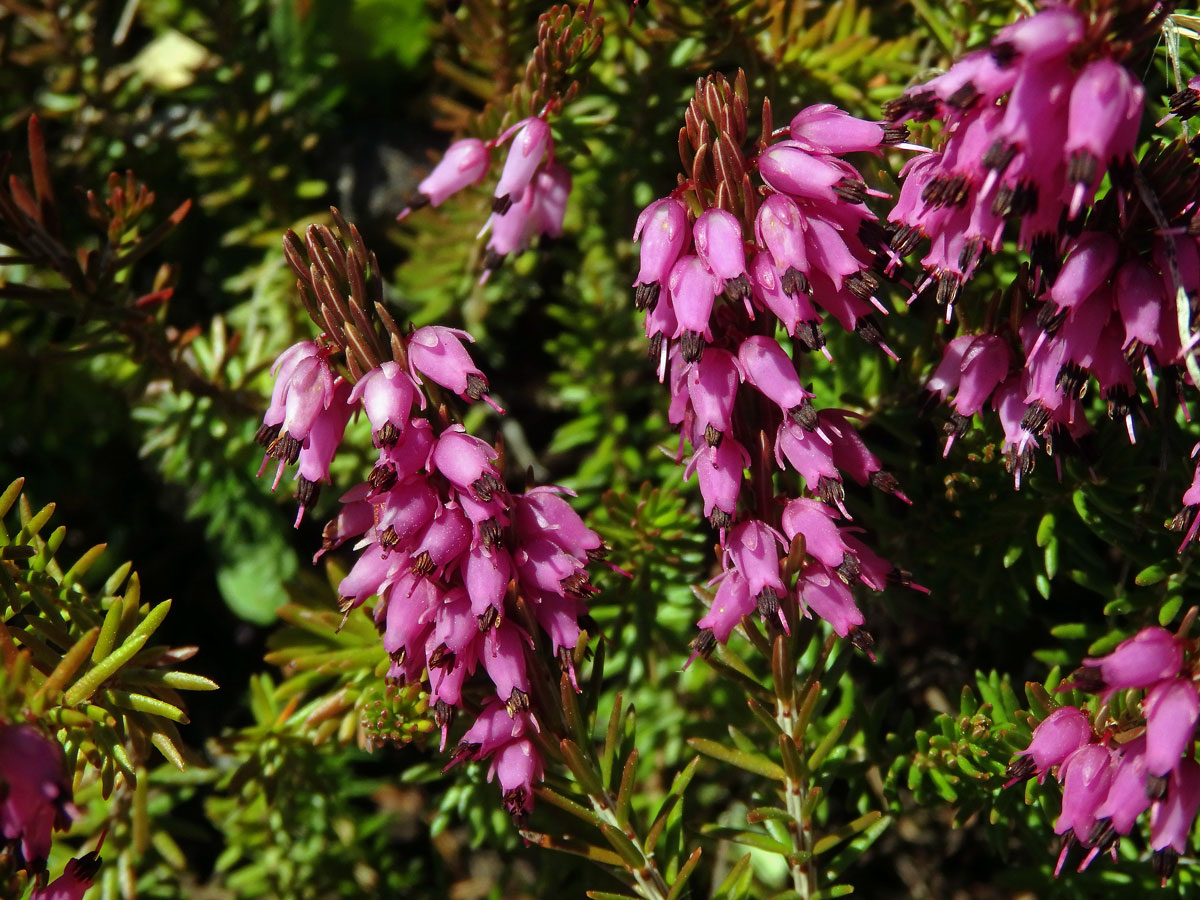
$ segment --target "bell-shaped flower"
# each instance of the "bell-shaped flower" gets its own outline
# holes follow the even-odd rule
[[[489,396],[487,379],[475,365],[462,344],[463,339],[473,343],[474,339],[467,331],[439,326],[426,326],[413,331],[407,347],[410,368],[417,384],[421,384],[420,374],[426,376],[464,399],[475,400],[482,399],[499,412],[504,412]]]
[[[668,197],[653,202],[642,211],[637,220],[633,240],[640,243],[640,270],[635,284],[636,290],[635,305],[640,309],[652,308],[656,303],[662,286],[667,280],[673,266],[686,249],[690,236],[687,210],[679,200]]]
[[[1134,149],[1144,98],[1144,88],[1124,66],[1110,59],[1098,59],[1085,65],[1076,79],[1070,95],[1066,141],[1062,150],[1070,158],[1066,180],[1074,184],[1068,215],[1073,219],[1095,189],[1101,175],[1111,162],[1125,160]]]
[[[367,545],[365,552],[361,553],[353,566],[338,584],[337,590],[341,606],[346,609],[357,608],[369,597],[380,593],[400,575],[400,569],[408,557],[403,553],[387,553],[378,543]]]
[[[1030,17],[1023,18],[1001,29],[991,43],[993,55],[1004,65],[1006,61],[1018,56],[1024,65],[1043,60],[1065,57],[1070,50],[1084,38],[1085,26],[1079,15],[1065,6],[1055,6],[1043,10]]]
[[[484,142],[475,138],[467,138],[452,143],[434,170],[420,182],[417,189],[420,200],[410,206],[429,204],[436,208],[449,197],[463,188],[477,184],[486,176],[491,164],[490,150]],[[408,212],[407,207],[398,217],[403,218]]]
[[[1080,304],[1109,279],[1117,260],[1119,248],[1115,238],[1103,232],[1090,231],[1082,234],[1073,242],[1065,262],[1049,293],[1051,298],[1060,309],[1070,308]]]
[[[738,359],[746,380],[800,425],[810,431],[817,427],[816,413],[810,401],[814,394],[803,388],[792,361],[772,337],[763,335],[755,335],[744,340],[738,349]]]
[[[1171,775],[1165,797],[1154,804],[1151,814],[1151,849],[1159,852],[1171,849],[1175,854],[1182,855],[1188,852],[1189,841],[1198,809],[1200,809],[1200,765],[1189,759],[1181,762]]]
[[[783,532],[790,543],[799,535],[803,535],[807,553],[832,570],[843,564],[847,551],[840,530],[833,520],[835,513],[829,506],[818,501],[806,498],[795,498],[785,506],[781,521]]]
[[[29,900],[81,900],[89,888],[93,885],[101,863],[98,851],[94,851],[68,861],[61,876],[42,888],[33,890]]]
[[[487,615],[491,609],[498,614],[503,612],[503,603],[510,582],[514,574],[512,559],[509,553],[500,547],[489,550],[477,544],[469,549],[463,565],[463,580],[470,599],[472,614],[477,618]]]
[[[1016,781],[1036,774],[1039,782],[1043,782],[1050,769],[1063,763],[1068,756],[1079,748],[1091,742],[1092,730],[1090,722],[1081,710],[1073,706],[1062,706],[1052,712],[1037,725],[1027,748],[1018,752],[1017,759],[1010,765],[1008,774]]]
[[[410,375],[395,362],[389,361],[363,375],[355,385],[350,396],[350,402],[356,404],[361,401],[365,412],[372,426],[375,444],[380,447],[394,444],[399,440],[410,417],[414,401],[418,393]],[[422,406],[426,400],[420,395]]]
[[[776,603],[788,591],[781,577],[779,551],[782,541],[774,529],[759,520],[747,520],[736,525],[727,537],[725,543],[725,552],[729,559],[746,580],[751,595],[761,603],[764,592],[770,591]]]
[[[483,501],[490,501],[494,494],[504,490],[504,484],[494,462],[499,456],[498,452],[488,443],[465,432],[465,427],[453,424],[438,437],[430,458],[433,468],[444,476],[460,492],[469,493]]]
[[[867,267],[867,263],[853,254],[839,230],[823,218],[814,215],[807,218],[806,246],[812,266],[822,271],[834,285],[835,290],[840,291],[847,277],[856,275]],[[868,291],[867,296],[874,292]]]
[[[794,200],[782,194],[772,194],[763,201],[759,207],[755,222],[755,234],[758,245],[770,253],[780,277],[780,284],[785,293],[794,295],[808,289],[807,275],[809,268],[804,229],[804,217]]]
[[[339,377],[336,381],[333,397],[328,408],[320,413],[298,455],[298,486],[297,495],[301,505],[295,523],[297,527],[305,510],[315,504],[319,491],[319,485],[330,481],[329,467],[341,443],[347,425],[355,410],[350,401],[351,388],[347,382]]]
[[[71,782],[66,773],[61,746],[31,724],[0,725],[0,785],[5,786],[0,798],[0,834],[5,840],[18,843],[21,856],[31,871],[39,871],[44,867],[50,851],[53,828],[66,829],[76,812],[72,802]]]
[[[472,541],[473,531],[470,523],[457,503],[451,502],[440,507],[429,524],[418,538],[413,541],[412,560],[411,564],[414,572],[420,575],[435,575],[439,577],[467,551]]]
[[[1124,327],[1124,346],[1129,348],[1136,340],[1149,347],[1159,346],[1162,323],[1162,314],[1165,300],[1161,278],[1147,264],[1135,258],[1123,263],[1117,271],[1114,293],[1121,321]]]
[[[515,133],[498,182],[495,189],[493,209],[498,213],[505,213],[511,205],[521,200],[532,181],[547,151],[552,152],[552,140],[549,125],[537,116],[522,120],[500,137],[502,142]]]
[[[414,538],[428,526],[441,503],[436,493],[424,478],[415,478],[399,484],[378,498],[377,522],[372,536],[379,545],[381,552],[386,554],[396,549],[407,552]]]
[[[679,259],[672,268],[668,282],[671,304],[676,320],[676,328],[671,337],[680,339],[682,353],[685,361],[692,362],[699,360],[706,344],[712,340],[710,320],[715,299],[719,289],[719,281],[698,256],[688,255]]]
[[[728,526],[736,514],[736,505],[744,468],[750,464],[749,452],[738,442],[728,435],[716,446],[702,445],[697,449],[685,470],[685,481],[694,473],[697,477],[704,502],[704,514],[716,528],[724,528]]]
[[[494,756],[489,771],[489,781],[494,774],[500,784],[504,806],[511,816],[520,819],[532,812],[534,802],[533,786],[542,781],[544,772],[544,765],[540,753],[532,741],[527,738],[519,738],[504,745]]]
[[[753,613],[756,607],[756,602],[749,589],[749,584],[737,569],[727,569],[721,579],[709,610],[697,623],[700,629],[710,629],[717,641],[723,644],[727,642],[732,630],[739,624],[743,617]]]
[[[530,231],[534,236],[561,237],[572,183],[572,177],[566,167],[557,162],[551,162],[536,174],[533,184],[534,203],[531,213]]]
[[[761,251],[754,256],[751,265],[752,297],[780,320],[788,334],[800,338],[808,349],[817,350],[825,346],[826,341],[820,325],[821,318],[805,292],[798,290],[787,292],[783,289],[782,279],[776,269],[773,257],[769,252]]]
[[[1194,740],[1197,720],[1200,716],[1200,701],[1195,684],[1188,678],[1171,678],[1160,682],[1148,690],[1143,705],[1146,722],[1146,764],[1149,774],[1161,777],[1177,767],[1184,751]]]
[[[842,579],[831,574],[825,566],[815,565],[806,569],[798,585],[800,599],[807,608],[830,624],[839,637],[846,637],[864,624],[865,619],[855,602],[851,591]]]
[[[530,687],[526,669],[525,648],[533,644],[522,629],[506,618],[501,620],[485,634],[481,662],[495,686],[496,696],[507,704],[511,713],[525,707]],[[519,692],[524,697],[514,697],[514,692]]]
[[[879,124],[852,117],[846,112],[831,104],[821,103],[804,108],[792,118],[789,129],[791,139],[812,152],[838,155],[851,152],[874,150],[884,141],[885,129]]]
[[[784,141],[766,148],[758,157],[760,175],[770,188],[790,195],[833,203],[841,199],[856,203],[863,200],[865,186],[852,167],[837,158],[810,152],[800,142]]]
[[[954,401],[954,409],[960,416],[969,417],[982,410],[994,390],[1007,376],[1010,363],[1010,351],[1003,338],[991,333],[979,335],[971,342],[962,357],[959,385]]]
[[[542,538],[550,540],[581,563],[602,557],[605,551],[604,545],[598,534],[586,526],[582,519],[559,494],[564,493],[573,493],[557,487],[548,485],[533,488],[516,498],[514,505],[516,530],[521,541],[527,542]]]
[[[717,207],[711,207],[698,217],[693,228],[694,241],[697,253],[709,269],[720,281],[719,289],[723,289],[734,300],[747,297],[750,288],[747,273],[745,251],[740,223],[734,215]]]
[[[1145,738],[1137,738],[1120,748],[1111,784],[1104,801],[1096,811],[1098,820],[1108,820],[1114,832],[1121,835],[1128,834],[1139,816],[1150,807],[1151,800],[1146,791]]]
[[[1054,826],[1055,833],[1061,835],[1072,831],[1081,842],[1088,840],[1097,818],[1096,813],[1108,794],[1114,771],[1111,751],[1102,745],[1089,743],[1082,746],[1072,752],[1061,765],[1058,775],[1059,781],[1064,785],[1061,812]]]
[[[1173,678],[1179,673],[1183,657],[1183,648],[1170,632],[1156,625],[1141,630],[1136,635],[1123,641],[1109,654],[1104,657],[1084,660],[1082,665],[1099,669],[1100,677],[1107,688],[1115,690],[1146,688],[1162,680]]]
[[[726,350],[710,349],[702,358],[687,370],[687,394],[696,418],[696,428],[702,432],[707,443],[715,445],[732,426],[732,419],[738,384],[742,376],[738,359]]]

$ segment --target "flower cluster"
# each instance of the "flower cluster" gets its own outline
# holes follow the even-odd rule
[[[985,252],[996,250],[1007,222],[1017,220],[1017,244],[1030,253],[1034,267],[1052,275],[1061,256],[1064,230],[1092,201],[1106,173],[1121,194],[1131,185],[1132,158],[1145,94],[1140,82],[1121,64],[1104,38],[1105,22],[1093,23],[1068,7],[1055,5],[1000,30],[988,47],[967,54],[942,75],[912,88],[885,106],[884,113],[892,122],[942,120],[944,141],[941,151],[914,158],[904,167],[902,192],[889,216],[892,251],[903,256],[913,251],[922,238],[930,240],[929,249],[921,261],[927,275],[917,291],[936,284],[936,298],[950,309],[963,282],[970,278]]]
[[[483,281],[509,254],[521,252],[538,236],[560,237],[571,185],[571,176],[567,169],[554,159],[554,145],[550,127],[543,114],[519,121],[489,141],[468,137],[452,144],[432,172],[420,182],[416,193],[398,217],[402,219],[412,210],[427,205],[436,207],[460,190],[481,183],[492,167],[492,151],[512,139],[493,194],[492,213],[479,236],[492,230],[485,249]]]
[[[428,405],[425,379],[469,401],[482,399],[499,409],[488,395],[488,383],[462,343],[473,339],[464,331],[429,325],[413,332],[403,344],[408,368],[390,360],[365,373],[352,387],[332,373],[318,345],[306,342],[284,352],[276,366],[275,394],[264,424],[268,458],[299,459],[300,507],[311,506],[317,482],[329,479],[329,463],[351,416],[360,409],[369,421],[379,459],[366,480],[343,495],[340,513],[326,526],[320,555],[356,538],[357,561],[337,587],[346,616],[374,595],[373,617],[392,660],[389,677],[417,684],[426,678],[444,746],[453,711],[466,705],[466,680],[480,668],[490,681],[476,723],[467,732],[453,758],[490,758],[509,810],[516,816],[532,809],[532,785],[541,778],[542,760],[530,735],[540,727],[531,703],[529,660],[536,628],[542,629],[573,680],[572,658],[591,587],[586,565],[604,554],[604,546],[553,487],[536,487],[518,495],[507,490],[497,449],[453,423],[432,421],[416,413]],[[320,458],[306,472],[305,453]],[[289,416],[292,403],[307,412]],[[281,452],[285,440],[296,454]]]
[[[1070,685],[1100,694],[1102,706],[1090,720],[1086,711],[1071,705],[1058,708],[1036,727],[1030,745],[1009,765],[1010,784],[1036,774],[1040,782],[1053,769],[1063,791],[1062,808],[1054,830],[1065,838],[1056,869],[1058,874],[1073,846],[1086,849],[1078,870],[1083,870],[1099,854],[1111,848],[1115,858],[1117,840],[1131,832],[1141,814],[1149,810],[1150,841],[1155,869],[1165,885],[1187,844],[1200,803],[1200,767],[1191,752],[1200,708],[1190,644],[1159,627],[1149,627],[1128,639],[1106,657],[1086,660]],[[1140,702],[1127,704],[1118,721],[1107,721],[1108,700],[1116,691],[1145,691]]]
[[[773,144],[770,127],[749,159],[740,149],[745,137],[745,82],[732,89],[722,77],[699,84],[680,141],[690,140],[696,155],[683,161],[692,177],[642,211],[633,237],[640,242],[640,268],[635,284],[635,305],[646,310],[645,329],[660,381],[668,380],[671,392],[670,421],[680,427],[680,459],[686,442],[692,448],[685,475],[697,477],[707,518],[721,532],[721,568],[710,612],[699,621],[698,651],[725,641],[742,617],[755,612],[788,628],[780,602],[791,595],[806,615],[813,611],[864,648],[870,643],[850,587],[858,582],[879,591],[889,579],[908,578],[875,555],[837,517],[850,518],[844,503],[843,478],[906,498],[839,409],[818,409],[798,373],[799,349],[828,351],[823,326],[828,318],[889,353],[872,312],[878,281],[872,270],[879,224],[863,201],[871,192],[842,153],[870,151],[901,141],[906,132],[859,120],[826,103],[801,110]],[[781,470],[795,469],[818,500],[774,496],[771,461]],[[802,559],[808,555],[793,595],[785,581],[785,559]],[[790,336],[791,355],[775,336],[778,328]],[[743,484],[747,467],[756,483],[748,491]],[[755,189],[750,175],[756,170],[764,185]]]

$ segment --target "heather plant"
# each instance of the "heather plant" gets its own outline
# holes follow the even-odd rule
[[[535,0],[0,3],[6,179],[0,198],[0,548],[0,896],[19,898],[508,897],[687,898],[1191,896],[1200,799],[1196,609],[1191,572],[1200,526],[1196,428],[1200,65],[1200,20],[1166,2],[1094,0],[1048,3],[539,2]]]

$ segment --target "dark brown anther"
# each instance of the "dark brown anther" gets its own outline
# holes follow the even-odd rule
[[[866,184],[859,179],[847,176],[839,180],[833,187],[834,193],[840,198],[852,204],[860,204],[866,200]]]
[[[500,254],[491,249],[486,249],[484,255],[483,264],[483,268],[490,272],[499,269],[503,263],[505,258],[505,254]]]
[[[973,83],[969,80],[965,82],[946,99],[946,105],[964,111],[969,109],[976,104],[982,95]]]
[[[1168,786],[1168,776],[1157,776],[1147,772],[1145,782],[1145,795],[1152,800],[1158,800],[1163,798],[1166,794]]]
[[[289,463],[296,463],[301,447],[301,443],[293,437],[286,433],[281,433],[267,448],[267,455],[273,458],[285,460]]]
[[[492,211],[498,215],[505,215],[511,207],[513,202],[510,194],[506,194],[501,197],[497,197],[493,199],[492,207]]]
[[[898,125],[890,125],[885,127],[883,136],[881,142],[884,145],[893,145],[905,142],[908,138],[910,134],[909,128],[905,125],[902,124]]]
[[[858,578],[861,573],[861,566],[856,556],[849,552],[845,552],[842,563],[836,567],[835,572],[844,583],[849,584]]]
[[[454,653],[443,643],[438,646],[429,656],[427,660],[427,668],[432,669],[438,668],[443,669],[452,668],[456,658]]]
[[[528,694],[515,687],[506,702],[506,708],[511,718],[518,714],[527,711],[530,707]]]
[[[704,436],[705,442],[711,447],[715,447],[719,446],[724,433],[715,428],[712,424],[708,424],[705,429]]]
[[[393,446],[399,441],[401,434],[399,430],[392,423],[388,422],[375,432],[374,436],[378,446],[383,447],[389,447]]]
[[[663,333],[658,333],[649,338],[648,349],[648,357],[655,365],[659,361],[662,349],[664,338]]]
[[[921,238],[921,234],[917,226],[900,225],[892,234],[889,242],[891,247],[898,255],[903,256],[910,254],[917,246]]]
[[[423,551],[414,558],[411,563],[411,571],[416,575],[420,577],[425,577],[432,573],[435,567],[432,557],[428,551]]]
[[[848,276],[844,282],[845,287],[858,299],[867,300],[875,293],[879,285],[877,278],[869,271],[864,270]]]
[[[800,426],[807,431],[814,431],[818,425],[818,421],[817,412],[811,401],[806,398],[805,400],[788,410],[788,415]]]
[[[489,473],[485,473],[479,478],[471,484],[472,491],[477,498],[484,502],[488,502],[492,500],[496,492],[504,491],[504,484],[495,476]]]
[[[815,321],[802,321],[797,323],[795,336],[808,351],[817,351],[826,345],[826,338],[819,323]]]
[[[883,335],[877,322],[873,316],[868,315],[859,319],[856,324],[854,330],[856,335],[866,342],[874,346],[883,342]]]
[[[1177,865],[1179,854],[1171,847],[1166,847],[1153,853],[1151,860],[1153,870],[1160,881],[1160,886],[1165,887],[1172,877]]]
[[[846,636],[853,646],[870,656],[875,643],[873,637],[861,626],[855,626],[849,630]]]
[[[281,424],[271,425],[262,424],[255,433],[254,440],[264,447],[270,446],[277,438],[281,429]]]
[[[480,633],[486,633],[494,628],[499,622],[501,617],[499,610],[494,607],[489,606],[478,618],[478,625]]]
[[[801,293],[811,293],[811,288],[810,283],[804,274],[794,267],[789,267],[787,271],[782,276],[780,284],[784,292],[792,296],[797,296]]]
[[[1006,776],[1009,782],[1025,781],[1034,775],[1036,771],[1036,765],[1032,757],[1027,755],[1015,757],[1008,765],[1006,771]]]
[[[711,629],[706,628],[701,630],[693,640],[689,644],[690,648],[697,654],[705,658],[709,657],[716,645],[716,639]]]
[[[744,273],[731,279],[729,279],[724,288],[724,296],[732,302],[736,302],[741,301],[750,296],[751,292],[751,287],[748,279]]]
[[[779,598],[775,590],[768,585],[761,590],[756,599],[756,610],[760,616],[769,622],[777,620],[779,611]]]
[[[391,489],[397,481],[397,474],[394,465],[387,463],[379,463],[372,470],[367,480],[372,489],[372,494],[382,493]]]
[[[473,400],[479,400],[481,397],[489,392],[489,386],[487,381],[482,375],[475,373],[469,373],[466,377],[466,387],[465,392],[467,396]]]
[[[561,580],[561,585],[567,595],[580,599],[586,599],[592,592],[590,583],[588,579],[588,573],[585,571],[578,571]]]
[[[704,338],[699,332],[691,331],[684,331],[681,337],[681,348],[682,356],[685,362],[693,363],[698,362],[701,358],[706,345]]]
[[[949,272],[943,272],[938,275],[935,296],[935,300],[939,306],[950,306],[955,302],[961,284],[958,276]]]
[[[1186,88],[1171,95],[1168,102],[1170,112],[1174,115],[1181,117],[1194,117],[1200,109],[1200,92],[1192,88]]]
[[[1092,848],[1098,848],[1102,853],[1116,842],[1117,834],[1110,817],[1096,820],[1085,842],[1085,846]]]
[[[868,475],[868,484],[872,487],[885,493],[893,494],[899,491],[899,483],[895,476],[885,470],[878,470]]]
[[[498,546],[503,546],[503,530],[496,518],[490,518],[485,520],[478,525],[481,543],[486,550],[490,550]]]
[[[843,503],[845,498],[844,487],[841,481],[826,475],[822,475],[818,479],[816,490],[817,495],[825,504],[836,507]]]
[[[585,554],[590,561],[596,561],[604,559],[610,551],[610,548],[602,542],[599,547],[588,549]]]
[[[1021,420],[1020,427],[1031,434],[1039,435],[1045,430],[1050,418],[1050,412],[1040,401],[1036,401],[1028,407]]]
[[[1060,370],[1055,379],[1055,386],[1068,395],[1076,395],[1081,398],[1086,394],[1088,383],[1087,373],[1081,367],[1074,363],[1067,363]]]
[[[1014,62],[1018,55],[1016,49],[1012,44],[1004,42],[996,42],[991,45],[991,54],[996,64],[1000,68],[1007,68]]]
[[[635,308],[639,310],[653,311],[657,304],[661,287],[658,281],[646,284],[640,283],[635,287]]]
[[[440,699],[435,702],[434,713],[435,723],[440,728],[445,729],[449,727],[453,719],[454,713],[454,708],[445,701]]]
[[[1007,143],[1002,139],[997,139],[984,154],[981,161],[983,167],[1001,174],[1005,171],[1015,157],[1018,148],[1015,144]]]
[[[719,508],[715,508],[709,518],[710,523],[714,528],[721,529],[728,528],[732,520],[730,514]]]
[[[319,497],[321,487],[319,482],[313,482],[302,476],[298,476],[296,494],[296,498],[300,506],[306,508],[310,508],[315,505]]]

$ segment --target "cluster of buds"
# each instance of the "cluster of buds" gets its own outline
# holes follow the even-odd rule
[[[502,412],[489,395],[488,381],[463,344],[474,340],[465,331],[430,325],[402,335],[380,304],[375,309],[387,332],[392,359],[382,359],[383,345],[353,291],[317,311],[331,330],[317,342],[304,342],[284,351],[275,367],[276,385],[260,436],[271,459],[298,461],[300,509],[313,504],[317,483],[329,480],[329,465],[350,419],[361,410],[369,422],[378,460],[365,481],[343,494],[340,512],[325,526],[323,545],[317,557],[354,539],[358,559],[338,587],[341,608],[346,617],[373,597],[379,600],[368,607],[392,661],[388,678],[426,686],[445,743],[455,709],[482,709],[452,758],[490,759],[510,812],[519,817],[532,809],[534,783],[541,779],[542,760],[533,737],[541,726],[531,700],[532,661],[543,634],[574,684],[573,657],[592,587],[586,565],[604,555],[605,547],[563,498],[564,490],[542,485],[517,494],[507,488],[501,451],[452,422],[441,399],[448,391],[469,402],[483,400]],[[345,228],[357,253],[347,253],[319,228],[310,229],[307,253],[330,271],[346,270],[348,285],[363,285],[361,241],[352,225]],[[337,354],[345,353],[346,375],[333,374]],[[306,453],[318,459],[306,472]],[[338,321],[337,308],[344,308],[350,317]]]
[[[491,233],[485,248],[483,281],[509,254],[522,252],[538,236],[560,237],[571,185],[570,171],[554,159],[554,141],[543,110],[542,115],[523,119],[488,141],[468,137],[452,144],[436,167],[418,186],[417,192],[397,218],[403,219],[411,210],[427,205],[435,207],[462,189],[478,184],[485,179],[492,167],[492,151],[512,139],[493,193],[492,213],[479,234]]]
[[[1099,694],[1100,708],[1093,714],[1074,706],[1059,707],[1036,727],[1030,745],[1009,765],[1009,784],[1037,775],[1040,783],[1051,770],[1063,788],[1062,808],[1054,830],[1065,838],[1055,872],[1057,876],[1074,846],[1085,851],[1078,868],[1082,872],[1098,854],[1110,849],[1115,860],[1117,841],[1131,832],[1140,816],[1149,810],[1150,841],[1155,869],[1164,884],[1185,852],[1200,803],[1200,766],[1194,758],[1193,747],[1200,704],[1195,678],[1194,646],[1160,627],[1149,627],[1128,639],[1105,657],[1087,660],[1068,686]],[[1144,691],[1139,700],[1127,699],[1118,718],[1109,720],[1109,701],[1117,691]]]
[[[743,74],[731,85],[720,75],[700,81],[680,133],[680,151],[686,173],[670,196],[652,202],[639,216],[634,237],[640,244],[640,268],[635,285],[635,304],[646,311],[645,332],[660,381],[670,383],[670,421],[681,428],[679,458],[692,446],[686,476],[697,476],[707,518],[721,532],[721,568],[712,605],[694,645],[702,653],[726,639],[743,617],[754,612],[789,628],[781,602],[791,597],[806,615],[814,612],[865,649],[871,644],[850,587],[858,582],[879,591],[889,579],[909,579],[870,551],[834,518],[850,518],[844,504],[843,477],[907,499],[849,423],[846,410],[817,409],[797,370],[804,350],[828,352],[823,326],[827,317],[889,353],[871,309],[886,311],[875,295],[879,280],[872,271],[882,230],[863,200],[872,193],[843,153],[872,152],[902,141],[907,132],[856,119],[826,103],[801,110],[786,129],[773,133],[769,105],[764,103],[762,140],[746,155],[747,93]],[[791,466],[818,500],[775,495],[772,475]],[[791,355],[775,336],[780,330],[787,334]],[[784,579],[797,571],[800,579],[792,590]],[[743,487],[747,467],[755,484]]]

